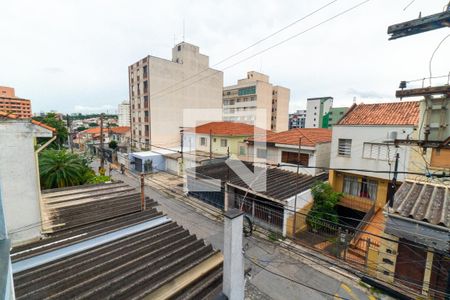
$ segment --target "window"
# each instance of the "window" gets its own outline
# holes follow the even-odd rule
[[[205,137],[201,137],[200,140],[200,145],[202,146],[206,146],[207,142],[206,143],[206,138]]]
[[[238,95],[240,96],[244,95],[255,94],[256,92],[256,86],[251,86],[253,87],[242,88],[238,90]]]
[[[395,150],[390,145],[377,143],[364,143],[363,146],[363,158],[382,160],[393,160],[394,158]]]
[[[351,153],[351,139],[339,139],[338,142],[338,155],[350,157]]]
[[[181,51],[181,45],[178,45],[177,50],[180,51]]]
[[[343,193],[359,197],[366,198],[373,200],[376,200],[377,192],[377,188],[378,184],[377,181],[371,180],[364,177],[359,181],[357,177],[353,176],[344,176]]]
[[[267,149],[257,149],[257,158],[267,158]]]
[[[431,158],[431,167],[446,168],[450,168],[450,149],[432,149]]]
[[[221,139],[220,141],[221,147],[227,147],[227,139]]]
[[[239,155],[246,155],[246,153],[245,146],[239,146]]]
[[[285,163],[296,164],[297,164],[298,158],[298,154],[299,153],[282,151],[282,156],[281,161]],[[300,165],[308,166],[309,159],[309,155],[304,153],[300,153]]]

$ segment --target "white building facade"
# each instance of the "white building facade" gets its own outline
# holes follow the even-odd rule
[[[288,114],[290,95],[290,90],[284,87],[272,85],[269,81],[269,76],[255,71],[251,71],[247,73],[247,78],[242,79],[235,85],[224,87],[223,92],[223,120],[228,121],[245,123],[257,126],[267,130],[272,130],[278,132],[287,130],[289,121],[288,119],[289,113]],[[258,110],[265,110],[265,121],[257,120]]]
[[[118,126],[127,126],[129,127],[131,123],[130,120],[130,105],[128,101],[123,101],[122,103],[118,105]]]
[[[316,98],[307,98],[307,107],[306,111],[307,111],[305,123],[305,128],[322,128],[323,121],[323,117],[329,112],[332,106],[333,102],[333,97],[320,97]]]
[[[35,137],[46,137],[50,138],[54,135],[52,131],[41,126],[32,123],[28,120],[22,119],[21,120],[4,118],[0,115],[0,143],[2,146],[0,153],[0,189],[7,229],[9,237],[13,245],[18,245],[31,241],[40,239],[41,235],[41,229],[40,186],[37,157],[37,153],[35,149]]]
[[[183,124],[183,109],[222,109],[223,72],[209,68],[209,57],[200,53],[198,46],[183,42],[172,48],[172,60],[152,56],[148,56],[131,65],[128,69],[129,79],[129,92],[131,115],[131,135],[133,148],[138,150],[151,149],[152,145],[168,147],[180,146],[180,128]]]

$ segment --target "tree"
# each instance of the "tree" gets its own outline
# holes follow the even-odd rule
[[[88,124],[89,126],[89,127],[93,128],[94,127],[98,127],[98,124],[94,122],[92,122]]]
[[[118,147],[118,145],[116,141],[115,140],[111,140],[108,145],[109,147],[110,148],[114,150]]]
[[[79,132],[83,131],[87,129],[85,126],[80,126],[78,127],[77,128],[78,133]]]
[[[318,182],[312,187],[311,191],[313,198],[314,203],[306,218],[306,222],[313,230],[317,231],[326,228],[330,229],[330,228],[334,229],[335,227],[329,224],[337,224],[339,219],[336,209],[336,205],[342,197],[343,193],[335,192],[330,184],[325,182]]]
[[[83,184],[89,181],[96,174],[89,168],[89,159],[80,155],[63,150],[48,149],[41,152],[39,156],[39,166],[41,186],[45,189],[55,188],[79,185]]]
[[[56,114],[57,113],[49,113],[44,117],[34,117],[33,119],[56,129],[56,136],[57,136],[56,140],[51,143],[48,147],[49,148],[56,149],[60,149],[66,142],[68,138],[68,131],[63,120],[59,119]],[[45,143],[48,139],[46,138],[38,138],[38,143],[41,144]]]

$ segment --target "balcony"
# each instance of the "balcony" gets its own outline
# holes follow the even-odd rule
[[[144,122],[147,123],[149,122],[149,117],[147,116],[145,117],[144,118]]]

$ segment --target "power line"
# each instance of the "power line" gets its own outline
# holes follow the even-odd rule
[[[432,69],[432,61],[434,57],[435,54],[440,47],[446,39],[450,37],[450,34],[449,34],[443,38],[438,44],[436,48],[434,50],[430,58],[429,62],[429,66],[430,82],[430,87],[431,85]]]
[[[215,71],[212,75],[216,73],[221,72],[227,69],[231,68],[248,60],[256,56],[268,51],[285,43],[320,26],[353,10],[365,4],[372,0],[365,0],[355,5],[332,16],[306,29],[279,42],[260,51],[247,57],[219,70],[220,71]],[[177,91],[185,88],[195,83],[205,79],[210,78],[211,74],[204,77],[202,77],[198,80],[194,81],[187,85],[180,87],[182,88],[175,89],[167,93],[166,95],[170,94]]]
[[[309,13],[289,24],[270,34],[261,39],[242,49],[238,51],[223,59],[211,66],[211,68],[219,65],[240,54],[265,41],[270,38],[285,30],[302,21],[319,12],[339,0],[333,0],[313,11]],[[172,85],[168,87],[155,92],[154,94],[150,94],[150,98],[172,88],[173,87],[179,84],[194,78],[203,73],[209,70],[210,68],[206,68],[201,71]]]

